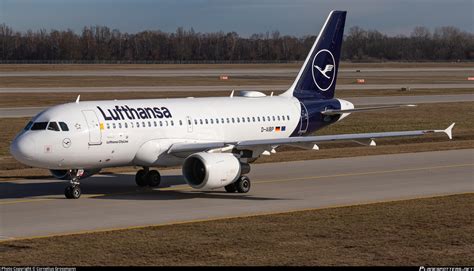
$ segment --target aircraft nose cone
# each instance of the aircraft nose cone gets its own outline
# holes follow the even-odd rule
[[[15,139],[12,143],[10,147],[10,152],[15,159],[21,162],[32,160],[35,155],[35,143],[33,139],[29,136],[26,136],[22,135]]]

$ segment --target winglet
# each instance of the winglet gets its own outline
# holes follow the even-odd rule
[[[444,133],[448,135],[449,139],[452,139],[452,130],[455,124],[454,121],[450,126],[443,131]]]

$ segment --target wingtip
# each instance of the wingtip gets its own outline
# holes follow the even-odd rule
[[[452,130],[455,125],[454,121],[449,127],[444,130],[444,134],[445,133],[448,135],[449,139],[452,139]]]

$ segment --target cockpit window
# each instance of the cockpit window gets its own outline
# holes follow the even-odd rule
[[[59,122],[60,128],[61,126],[62,131],[69,131],[69,129],[66,123],[62,122]]]
[[[49,122],[48,128],[46,129],[50,130],[55,131],[60,131],[58,124],[55,122]]]
[[[38,122],[34,123],[31,127],[31,130],[45,130],[48,124],[48,122]]]
[[[30,129],[33,124],[33,122],[32,121],[28,122],[29,123],[25,126],[24,130],[26,131]]]

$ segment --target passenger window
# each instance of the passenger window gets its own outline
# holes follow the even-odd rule
[[[256,121],[254,116],[253,118],[252,116],[252,122],[255,122]]]
[[[159,121],[160,128],[161,127],[163,126],[163,122],[161,121]]]
[[[47,129],[49,130],[56,131],[60,131],[58,124],[55,122],[50,122]]]
[[[237,123],[240,123],[240,118],[239,117],[235,118],[237,119]]]
[[[59,122],[59,125],[62,131],[69,131],[69,129],[66,123],[62,122]]]
[[[227,119],[227,123],[230,123],[230,119],[228,117]]]
[[[157,127],[157,123],[158,122],[154,121],[154,127]]]
[[[166,119],[165,124],[167,127],[168,125],[168,121]]]
[[[172,119],[170,122],[171,126],[174,126],[174,121]]]
[[[198,123],[196,119],[194,121],[195,125],[199,124]]]
[[[272,116],[273,121],[277,120],[276,119],[275,116]]]
[[[182,126],[183,125],[182,120],[179,120],[179,125]]]
[[[125,128],[128,128],[128,123],[125,122],[124,125]]]
[[[110,124],[108,122],[106,125],[107,129],[110,129]]]
[[[202,125],[203,124],[203,120],[201,118],[200,120],[200,124]]]
[[[271,120],[270,116],[267,116],[267,121],[271,121]]]
[[[31,130],[45,130],[47,126],[48,123],[46,122],[37,122],[32,125]]]
[[[210,124],[213,124],[213,119],[211,117],[210,122]]]
[[[112,125],[113,129],[117,128],[116,127],[116,124],[114,122]]]
[[[235,119],[233,117],[232,119],[232,123],[235,123]]]
[[[290,116],[288,114],[287,116],[287,120],[289,121],[290,120]]]
[[[280,116],[277,116],[277,120],[280,121]]]
[[[219,124],[219,120],[220,119],[216,118],[216,124]]]
[[[257,117],[257,121],[260,122],[260,117]]]
[[[247,116],[247,122],[250,122],[251,121],[249,116],[248,118]]]
[[[205,119],[205,124],[208,124],[208,119]]]
[[[136,122],[136,127],[139,128],[140,127],[140,123],[138,122]]]
[[[134,128],[134,125],[132,121],[131,124],[131,128]]]
[[[118,123],[118,128],[120,128],[121,130],[122,126],[121,123]]]
[[[191,125],[192,124],[191,120],[188,119],[188,125]]]
[[[224,123],[224,118],[221,118],[221,123],[224,124],[225,122]]]
[[[143,120],[142,125],[142,127],[146,127],[146,124]]]

